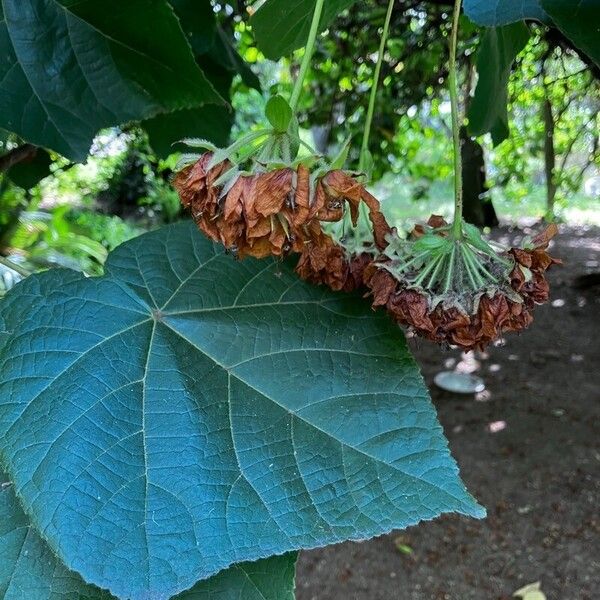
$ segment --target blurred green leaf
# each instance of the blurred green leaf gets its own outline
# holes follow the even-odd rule
[[[509,133],[507,104],[508,100],[508,82],[513,62],[518,54],[525,46],[529,38],[529,31],[525,23],[516,23],[502,27],[496,27],[487,29],[482,39],[477,59],[478,83],[468,111],[469,124],[468,128],[471,135],[477,136],[491,132],[495,146],[507,138]]]
[[[259,47],[267,58],[276,60],[298,48],[303,47],[308,36],[316,2],[312,0],[298,0],[294,2],[287,0],[267,0],[252,17],[250,21]],[[356,0],[327,0],[324,5],[320,25],[320,31],[324,29],[333,21],[337,14],[353,5]]]
[[[32,188],[51,173],[50,168],[52,161],[49,153],[44,148],[38,148],[34,156],[29,160],[23,161],[13,166],[8,170],[7,175],[14,184],[24,189],[28,190]]]

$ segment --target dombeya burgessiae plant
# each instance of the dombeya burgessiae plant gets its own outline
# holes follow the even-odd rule
[[[304,58],[290,100],[276,94],[267,103],[263,126],[222,149],[200,140],[188,140],[203,153],[184,157],[175,183],[196,224],[182,223],[136,238],[109,255],[104,277],[88,278],[63,269],[28,277],[6,296],[0,311],[0,462],[11,483],[0,491],[0,593],[9,600],[27,595],[38,598],[203,598],[287,600],[293,597],[293,566],[297,550],[375,536],[453,511],[478,518],[486,514],[462,485],[425,387],[399,328],[381,311],[374,312],[361,295],[330,291],[363,288],[399,320],[436,341],[466,346],[483,345],[507,329],[494,312],[492,325],[480,317],[480,309],[499,295],[508,302],[511,327],[519,305],[526,321],[533,305],[547,298],[544,270],[554,261],[544,252],[552,231],[533,240],[530,247],[501,252],[462,220],[459,192],[453,224],[434,219],[405,242],[386,224],[376,199],[364,188],[369,172],[368,137],[378,79],[371,90],[360,163],[355,172],[343,170],[345,151],[330,161],[302,145],[295,113],[322,16],[324,0],[315,0]],[[416,317],[450,316],[457,309],[471,337],[460,337],[456,319],[420,327]],[[420,296],[419,313],[403,308],[407,293]],[[383,30],[379,61],[389,28],[390,1]],[[456,96],[453,91],[453,130],[457,132]],[[456,302],[437,298],[452,293]],[[459,11],[456,6],[453,48]],[[486,332],[478,337],[469,328]]]

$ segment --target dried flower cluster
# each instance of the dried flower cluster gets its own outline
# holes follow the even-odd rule
[[[174,183],[184,206],[189,208],[198,226],[209,238],[222,244],[241,258],[249,256],[261,258],[271,255],[280,257],[292,252],[301,254],[297,270],[301,277],[315,283],[323,283],[335,290],[356,288],[364,260],[353,261],[322,229],[320,223],[341,220],[347,205],[354,221],[358,214],[359,203],[363,201],[367,204],[377,243],[383,247],[389,228],[379,209],[379,203],[357,180],[342,170],[332,170],[313,180],[308,168],[302,165],[248,175],[239,175],[232,184],[226,188],[215,183],[230,166],[226,160],[210,168],[212,153],[207,152],[195,163],[185,168],[176,175]]]
[[[462,285],[466,279],[457,281],[454,294],[427,285],[419,274],[427,269],[427,263],[414,263],[412,272],[395,270],[390,242],[397,238],[381,213],[379,203],[356,178],[338,168],[313,175],[303,164],[239,175],[225,185],[218,182],[231,166],[227,160],[211,166],[212,152],[206,152],[193,164],[186,167],[176,175],[174,183],[184,205],[189,209],[199,228],[211,239],[220,243],[240,257],[284,256],[292,252],[300,255],[296,270],[301,278],[316,284],[323,284],[334,290],[350,291],[363,288],[373,297],[373,307],[385,307],[394,319],[420,336],[438,343],[458,346],[466,350],[484,347],[507,332],[524,330],[531,322],[534,305],[547,301],[549,290],[544,271],[558,262],[547,253],[548,243],[557,230],[554,225],[534,239],[528,248],[513,248],[498,255],[483,252],[480,270],[491,277],[481,287]],[[355,226],[362,201],[367,208],[370,243],[344,246],[343,236],[332,236],[322,228],[322,222],[339,222],[347,209]],[[449,228],[441,217],[432,216],[426,227],[417,225],[412,234],[413,242],[433,234],[445,239],[449,238]],[[440,282],[444,277],[444,268],[432,272]],[[490,256],[509,266],[500,267]]]
[[[512,248],[505,254],[512,259],[512,267],[507,274],[506,280],[493,287],[470,293],[474,301],[472,311],[467,311],[455,305],[449,305],[442,301],[432,304],[432,296],[425,290],[411,287],[384,268],[382,263],[373,263],[366,268],[365,283],[372,293],[374,307],[384,306],[398,323],[409,327],[419,336],[441,344],[455,345],[465,350],[481,349],[507,332],[521,331],[530,325],[533,319],[532,313],[534,306],[548,300],[549,287],[544,272],[552,265],[561,262],[550,256],[546,250],[550,240],[556,233],[557,229],[554,225],[532,240],[531,249]],[[417,228],[415,233],[422,234],[422,228]],[[440,222],[433,221],[438,227]]]

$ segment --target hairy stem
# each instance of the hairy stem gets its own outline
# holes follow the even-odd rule
[[[455,203],[454,218],[452,226],[453,236],[457,239],[462,238],[463,187],[462,174],[462,165],[460,141],[460,128],[459,109],[457,85],[457,69],[456,60],[459,20],[462,0],[455,0],[450,45],[449,72],[448,77],[451,107],[455,178],[454,183],[454,199]]]
[[[324,0],[316,0],[315,8],[303,58],[301,64],[300,70],[293,89],[290,101],[290,105],[293,111],[296,112],[300,96],[302,91],[304,80],[310,64],[314,50],[315,43],[321,18],[324,2]]]
[[[378,56],[373,79],[364,129],[360,156],[359,171],[366,171],[366,161],[368,154],[370,133],[372,125],[378,86],[389,30],[394,3],[394,0],[389,0],[388,6],[379,47]]]
[[[0,264],[1,264],[16,272],[22,276],[25,277],[29,276],[31,273],[30,271],[8,259],[0,255]]]

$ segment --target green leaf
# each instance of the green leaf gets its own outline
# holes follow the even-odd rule
[[[233,112],[224,106],[207,104],[201,107],[164,114],[145,121],[141,123],[148,134],[150,144],[154,152],[161,158],[178,151],[185,151],[185,145],[179,142],[186,137],[203,138],[220,147],[224,146],[228,143],[230,130],[233,120]]]
[[[181,223],[142,236],[119,247],[108,258],[105,277],[89,278],[61,269],[29,277],[9,291],[0,309],[0,346],[0,457],[31,520],[68,568],[120,597],[164,599],[233,564],[350,539],[365,539],[451,511],[481,517],[484,513],[463,486],[420,375],[399,329],[383,314],[373,312],[362,298],[333,293],[301,282],[287,263],[250,260],[236,261],[201,236],[192,223]]]
[[[598,0],[465,0],[464,5],[465,12],[472,21],[480,25],[489,26],[501,26],[530,19],[537,20],[556,27],[578,48],[600,65],[600,5]]]
[[[34,144],[50,148],[73,160],[84,160],[95,133],[101,128],[133,120],[140,120],[165,112],[195,107],[208,102],[221,104],[222,100],[197,65],[178,21],[166,1],[120,0],[3,0],[0,12],[0,54],[4,57],[0,64],[0,125]]]
[[[292,119],[294,115],[291,107],[283,97],[279,95],[275,95],[268,100],[265,109],[265,114],[269,122],[277,133],[284,133],[287,131]]]
[[[16,185],[27,190],[32,188],[51,173],[50,168],[52,161],[49,153],[44,148],[38,148],[34,156],[29,160],[23,161],[13,166],[8,170],[7,174],[10,180]]]
[[[548,22],[548,16],[542,7],[541,0],[464,0],[464,9],[465,13],[471,20],[477,24],[487,26],[501,26],[527,19],[537,20],[543,22]],[[572,5],[572,0],[568,0]]]
[[[541,0],[544,8],[552,18],[555,24],[561,31],[568,38],[581,50],[591,58],[600,67],[600,3],[596,0],[579,0],[575,2],[571,0]]]
[[[0,582],[0,594],[3,600],[58,600],[67,599],[88,600],[109,600],[115,597],[92,585],[86,584],[80,576],[65,568],[38,534],[21,508],[7,477],[0,471]],[[205,581],[199,583],[190,590],[177,596],[177,600],[293,600],[294,577],[296,554],[290,553],[285,555],[255,562],[236,565]]]
[[[308,36],[316,2],[312,0],[298,0],[294,2],[287,0],[267,0],[250,19],[257,44],[267,58],[276,60],[305,45]],[[320,31],[326,28],[339,13],[353,5],[356,0],[327,0],[324,5],[320,25]]]
[[[507,110],[508,94],[508,83],[512,66],[516,57],[525,46],[529,38],[529,30],[523,22],[515,24],[487,29],[482,39],[477,59],[478,83],[468,111],[469,127],[469,134],[477,136],[492,132],[494,144],[499,143],[508,137],[508,114]]]

